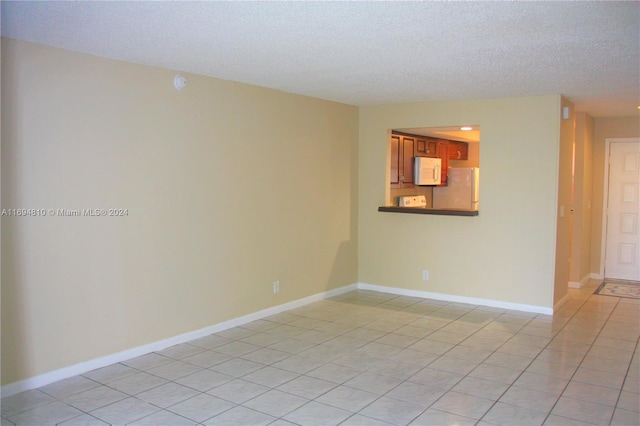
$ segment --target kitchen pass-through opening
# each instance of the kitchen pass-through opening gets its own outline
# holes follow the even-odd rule
[[[386,207],[400,207],[399,211],[421,209],[425,210],[409,212],[430,213],[437,211],[464,212],[475,212],[479,211],[480,159],[480,126],[467,124],[456,126],[389,129],[388,134],[389,151],[387,169]]]

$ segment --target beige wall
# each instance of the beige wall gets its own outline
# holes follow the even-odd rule
[[[640,137],[640,116],[630,116],[628,117],[606,118],[596,118],[594,126],[593,151],[593,188],[592,211],[592,226],[591,233],[592,237],[591,256],[591,272],[597,274],[601,277],[604,266],[601,259],[603,242],[602,240],[603,202],[604,187],[605,143],[607,138],[623,138]]]
[[[171,83],[176,72],[2,39],[2,207],[50,209],[128,208],[127,217],[2,217],[2,381],[3,385],[92,359],[185,333],[256,311],[357,282],[357,178],[358,108],[196,75],[187,75],[188,87],[178,92]],[[272,282],[280,279],[281,294],[272,294]]]
[[[570,275],[571,239],[572,179],[573,146],[575,139],[575,117],[573,113],[574,108],[572,103],[566,99],[562,98],[561,103],[561,108],[569,108],[569,118],[560,120],[559,170],[558,175],[558,214],[556,236],[556,251],[554,297],[554,306],[564,302],[567,295]]]
[[[560,107],[567,102],[559,96],[425,103],[358,108],[190,74],[188,87],[180,93],[171,86],[175,72],[2,39],[2,208],[127,208],[127,217],[2,217],[2,385],[187,332],[355,282],[546,307],[551,307],[565,295],[570,273],[567,258],[566,219],[558,217],[558,207],[568,202],[563,184],[568,123],[560,121]],[[376,212],[388,196],[387,139],[388,129],[449,126],[461,124],[480,125],[482,133],[480,212],[478,217],[427,216]],[[637,116],[619,119],[596,119],[593,125],[593,217],[589,228],[593,242],[591,249],[583,228],[579,274],[587,263],[597,273],[600,249],[604,138],[639,136]],[[583,213],[589,186],[589,117],[576,117],[576,138],[584,143]],[[281,294],[272,295],[272,281],[281,281]],[[430,281],[422,281],[422,269],[430,270]]]
[[[591,246],[592,240],[591,231],[593,171],[593,141],[594,119],[585,113],[581,112],[575,114],[575,157],[573,213],[570,281],[577,286],[584,284],[589,279],[591,271]]]
[[[437,102],[360,108],[359,191],[359,281],[363,283],[547,307],[553,307],[560,122],[560,96],[542,96],[521,98],[449,102]],[[480,210],[478,217],[437,216],[378,212],[376,208],[385,204],[387,181],[388,129],[449,126],[463,124],[481,125]],[[422,281],[422,269],[430,270],[430,280]]]

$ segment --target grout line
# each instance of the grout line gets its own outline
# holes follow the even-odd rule
[[[545,423],[551,414],[566,391],[568,387],[571,383],[574,377],[583,363],[588,354],[591,350],[596,340],[597,340],[605,326],[611,316],[611,313],[615,310],[615,306],[607,315],[607,320],[605,320],[595,337],[591,343],[589,349],[585,353],[571,376],[568,380],[565,386],[545,418]],[[561,330],[562,331],[590,300],[594,296],[593,291],[580,305],[580,306]],[[617,306],[619,303],[619,297],[615,304]],[[612,417],[615,410],[615,405],[612,411]],[[611,417],[608,422],[611,423]]]
[[[361,413],[362,410],[378,401],[384,397],[397,400],[386,395],[404,383],[407,383],[412,376],[423,370],[431,365],[438,360],[444,357],[456,348],[462,346],[464,347],[463,343],[484,330],[492,331],[486,327],[503,317],[507,319],[510,315],[510,310],[506,309],[501,309],[502,312],[487,311],[483,311],[481,306],[473,305],[468,305],[474,307],[467,309],[458,302],[445,302],[442,304],[433,305],[434,309],[424,313],[415,313],[410,310],[414,306],[419,304],[419,301],[407,304],[403,303],[397,304],[392,303],[395,299],[397,303],[406,296],[396,295],[397,296],[386,298],[378,298],[347,300],[346,301],[336,300],[339,303],[345,303],[365,310],[373,308],[378,309],[384,309],[389,312],[382,311],[382,317],[377,317],[372,321],[366,320],[364,316],[362,320],[364,324],[361,323],[357,325],[339,322],[339,320],[351,316],[358,317],[359,309],[355,312],[336,317],[332,320],[328,321],[317,319],[317,315],[309,316],[304,316],[304,307],[294,309],[303,314],[291,314],[297,317],[294,321],[302,319],[323,321],[329,324],[338,324],[349,329],[345,331],[343,330],[338,334],[328,333],[333,336],[330,340],[340,337],[359,339],[354,337],[346,336],[347,334],[360,329],[366,329],[375,331],[375,329],[370,329],[366,326],[384,319],[387,315],[392,316],[399,314],[415,315],[416,319],[427,318],[441,310],[448,313],[447,309],[452,309],[466,310],[462,313],[449,314],[452,316],[455,315],[455,318],[433,318],[439,320],[442,324],[433,329],[425,329],[429,333],[421,337],[413,336],[406,336],[409,338],[417,339],[417,341],[408,346],[404,346],[388,345],[388,346],[396,348],[401,352],[408,349],[413,344],[426,339],[430,336],[446,327],[459,321],[463,321],[464,317],[475,312],[480,313],[493,314],[490,318],[484,320],[485,324],[478,328],[462,340],[456,343],[448,342],[443,342],[452,345],[452,347],[440,354],[425,352],[423,353],[435,356],[432,361],[425,365],[420,365],[420,370],[407,378],[400,378],[393,376],[388,376],[400,381],[398,384],[380,395],[376,394],[376,398],[357,412],[352,413],[344,421],[357,415],[368,417]],[[548,349],[560,333],[567,329],[571,325],[577,325],[573,322],[581,312],[585,305],[591,301],[594,295],[590,293],[586,298],[578,297],[571,301],[571,309],[565,309],[566,305],[558,311],[559,315],[564,309],[568,315],[557,318],[562,320],[562,325],[557,331],[553,332],[553,318],[549,324],[552,328],[550,329],[552,337],[549,340],[536,354],[526,366],[520,369],[521,370],[515,379],[508,384],[505,390],[496,398],[491,398],[492,404],[479,419],[470,419],[476,422],[481,422],[502,397],[513,387],[515,383],[539,357],[541,353]],[[512,341],[516,336],[526,334],[522,332],[526,327],[530,326],[532,322],[539,318],[548,318],[548,315],[537,314],[523,316],[519,315],[513,316],[516,318],[527,319],[515,330],[508,330],[511,336],[494,349],[490,350],[488,355],[481,359],[473,369],[464,375],[454,384],[446,390],[442,389],[444,393],[430,404],[425,406],[402,400],[398,400],[423,408],[411,421],[422,415],[447,394],[456,386],[465,379],[471,377],[470,374],[474,371],[489,358],[496,353],[507,344],[512,343],[517,344]],[[587,356],[593,349],[595,343],[604,331],[607,325],[612,319],[617,309],[622,306],[620,297],[613,303],[613,308],[608,311],[594,311],[599,316],[605,317],[598,329],[586,352],[582,355],[579,363],[578,363],[563,389],[558,395],[553,405],[545,416],[545,421],[547,421],[567,388],[577,373],[578,369],[582,366]],[[416,320],[412,320],[409,322],[399,321],[400,325],[392,330],[377,330],[384,334],[372,340],[358,339],[366,343],[358,347],[344,346],[346,347],[338,346],[338,348],[342,348],[345,352],[342,356],[357,352],[360,348],[372,343],[378,342],[380,344],[385,344],[377,341],[389,335],[396,334],[397,330],[403,327],[408,326]],[[610,424],[612,420],[618,403],[622,394],[622,390],[626,381],[631,379],[628,377],[634,358],[638,355],[639,339],[636,339],[631,359],[627,367],[622,384],[619,390],[618,395],[609,419]],[[234,338],[230,338],[228,343],[237,342],[242,342],[242,339],[249,337],[252,335],[267,334],[269,330],[256,330],[239,325],[238,328],[242,328],[253,333],[251,335]],[[337,383],[330,382],[336,385],[335,386],[305,403],[300,407],[294,409],[293,411],[305,406],[311,401],[315,401],[321,396],[340,386],[346,386],[345,382],[341,383]],[[78,375],[94,382],[99,386],[104,386],[108,388],[113,389],[109,384],[100,382],[83,375]],[[323,327],[327,324],[314,324],[308,328],[304,327],[298,327],[306,331],[315,330],[320,327]],[[325,345],[326,342],[306,342],[312,345],[307,350]],[[310,372],[303,373],[291,372],[296,374],[297,376],[285,382],[287,383],[299,377],[312,377],[306,375]],[[54,400],[70,406],[61,399],[53,396],[39,389],[44,395],[50,396]],[[147,403],[159,409],[155,413],[163,411],[171,412],[168,407],[164,408],[151,403]],[[199,347],[203,352],[208,351],[216,352],[217,346],[212,348]],[[127,367],[137,371],[153,375],[146,370],[133,367],[127,365]],[[124,398],[134,398],[140,400],[138,396],[141,392],[135,395],[130,395],[125,392],[121,392],[127,396]],[[299,340],[294,336],[289,336],[285,335],[279,337],[280,340],[287,339]],[[285,359],[295,356],[301,356],[300,352],[292,353],[286,352],[287,356]],[[289,323],[280,323],[272,321],[275,325],[275,328],[283,326],[290,326]],[[227,355],[234,359],[244,359],[245,354],[239,355]],[[269,348],[269,345],[265,346],[260,344],[255,344],[256,351],[265,348]],[[325,314],[333,315],[338,311],[335,309],[328,309]],[[283,383],[275,387],[268,386],[270,390],[278,390],[282,392],[289,393],[278,389]],[[86,414],[95,417],[91,413],[75,408],[81,412],[78,416]],[[203,371],[210,371],[213,366],[209,367],[204,367],[196,366]],[[339,358],[326,361],[323,365],[333,364]],[[188,362],[177,358],[168,357],[171,361]],[[206,396],[208,391],[202,391],[193,389],[199,393],[195,396],[205,394]],[[244,406],[243,403],[239,404],[231,402],[235,405],[229,409]],[[375,374],[375,370],[367,369],[359,373],[369,372]],[[88,390],[77,392],[64,396],[66,397],[82,393]],[[146,390],[144,392],[162,386],[167,383],[164,383]],[[239,377],[231,376],[233,380],[242,380],[243,376]],[[95,409],[94,410],[106,407],[122,400],[120,400]],[[262,365],[261,369],[273,364],[265,364],[258,362]],[[173,383],[181,378],[166,381],[168,383]],[[212,418],[220,415],[228,410],[215,414]],[[288,414],[281,416],[271,416],[281,419]],[[3,420],[11,421],[3,415]],[[505,353],[506,355],[519,356],[513,354]],[[489,379],[476,378],[479,379],[493,381]],[[460,414],[450,413],[458,416],[462,416]],[[269,321],[268,316],[263,320]],[[516,343],[525,346],[527,345],[523,343]],[[387,359],[386,355],[380,359]],[[438,370],[447,373],[450,373],[444,370]],[[121,364],[126,365],[120,362],[113,365]],[[463,333],[454,333],[455,334],[463,335]],[[328,302],[332,299],[324,299]],[[532,336],[543,337],[543,336],[532,335]],[[575,343],[582,343],[579,340]],[[183,344],[189,344],[188,341]],[[22,413],[29,410],[23,410]],[[578,295],[582,295],[581,291]],[[517,324],[521,324],[518,320]],[[532,348],[538,349],[536,346]],[[129,375],[121,378],[129,377]],[[307,399],[305,396],[301,398]],[[185,401],[175,403],[178,404]]]

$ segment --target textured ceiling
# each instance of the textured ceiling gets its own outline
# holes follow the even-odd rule
[[[2,36],[113,58],[247,83],[358,106],[394,103],[557,94],[565,95],[576,104],[576,109],[597,117],[637,115],[640,102],[640,2],[241,2],[131,2],[1,2]]]

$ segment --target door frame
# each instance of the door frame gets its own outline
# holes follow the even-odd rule
[[[607,235],[607,222],[608,218],[607,214],[608,208],[609,178],[609,163],[610,147],[611,143],[620,142],[635,142],[640,143],[640,137],[633,137],[629,138],[605,138],[604,170],[603,197],[602,202],[602,233],[601,238],[600,275],[602,279],[606,278],[605,273],[605,265],[606,247],[607,243],[606,239]]]

